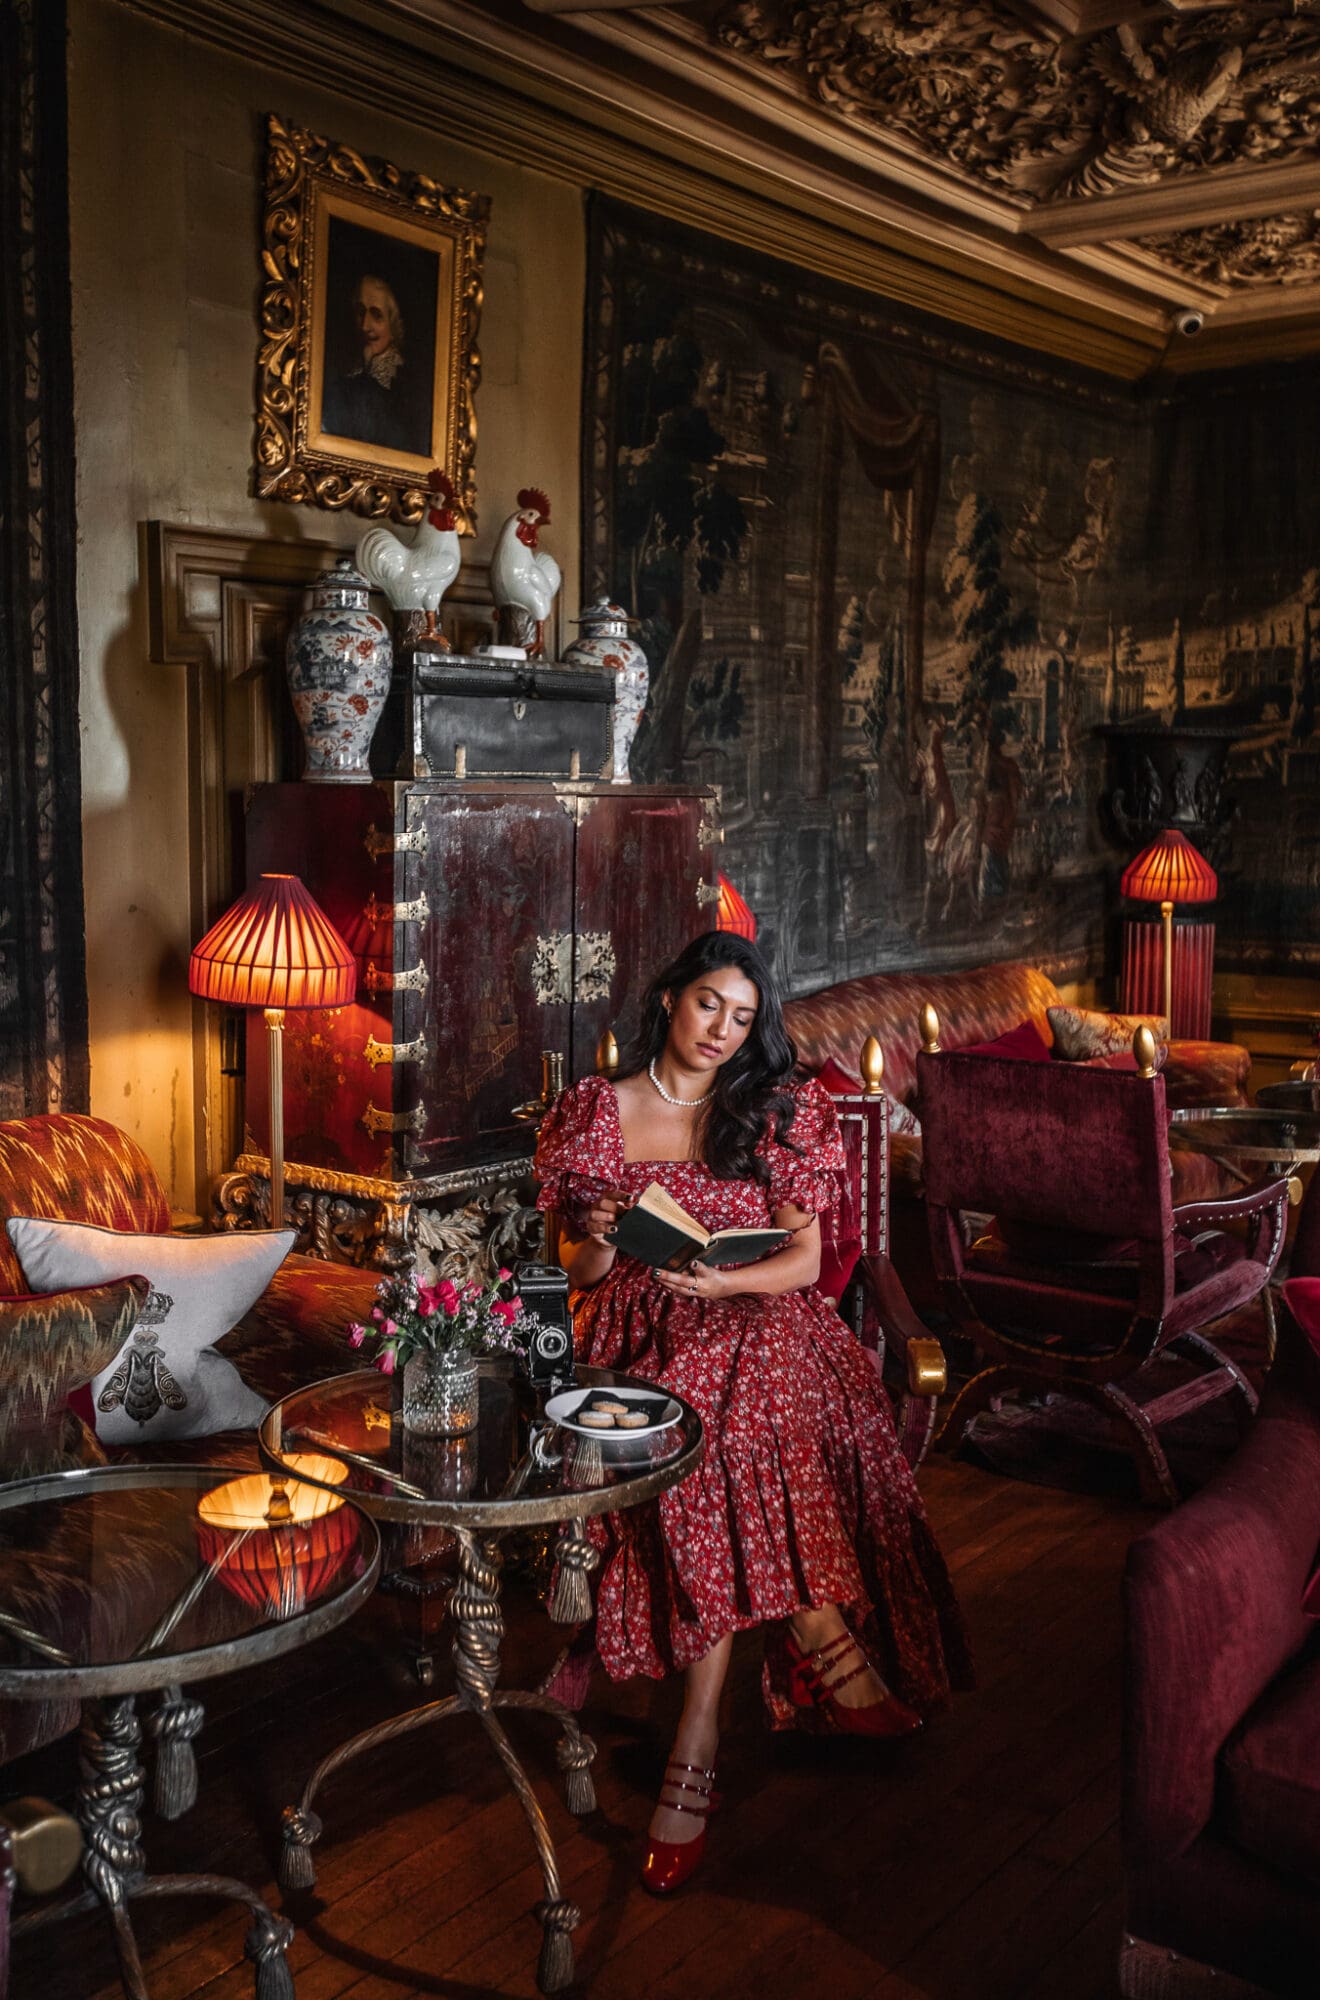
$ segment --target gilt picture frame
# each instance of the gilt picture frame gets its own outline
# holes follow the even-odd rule
[[[480,374],[478,339],[489,198],[365,156],[271,114],[267,116],[255,480],[257,497],[410,522],[420,520],[427,504],[426,477],[434,465],[445,468],[453,482],[460,534],[475,532],[475,394]]]

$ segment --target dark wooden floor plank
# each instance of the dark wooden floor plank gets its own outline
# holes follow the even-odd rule
[[[1018,1484],[945,1459],[922,1471],[923,1489],[972,1629],[980,1684],[911,1744],[890,1747],[765,1734],[760,1715],[758,1640],[747,1634],[736,1644],[720,1765],[728,1805],[713,1823],[700,1877],[675,1900],[648,1898],[634,1874],[681,1694],[677,1685],[597,1682],[584,1721],[598,1741],[598,1812],[579,1825],[564,1810],[551,1725],[521,1717],[511,1727],[552,1823],[565,1893],[581,1905],[578,1988],[596,2000],[799,2000],[1110,2000],[1121,1917],[1117,1809],[1119,1578],[1128,1539],[1152,1518],[1135,1505]],[[317,1897],[290,1905],[299,1930],[291,1955],[300,2000],[533,2000],[539,1930],[530,1913],[542,1890],[525,1822],[476,1724],[444,1722],[341,1773],[322,1794]],[[153,1867],[223,1867],[273,1898],[278,1819],[319,1757],[344,1736],[420,1698],[399,1661],[394,1613],[377,1602],[368,1616],[290,1660],[201,1689],[209,1717],[199,1745],[202,1794],[197,1810],[173,1827],[148,1819],[148,1856]],[[241,1952],[247,1919],[238,1907],[183,1903],[151,1909],[142,1926],[151,2000],[251,2000],[252,1973]],[[119,1993],[105,1927],[93,1916],[18,1950],[11,2000],[111,2000]],[[508,1591],[507,1681],[530,1684],[559,1640],[515,1580]],[[21,1761],[22,1788],[68,1794],[74,1774],[68,1743]]]

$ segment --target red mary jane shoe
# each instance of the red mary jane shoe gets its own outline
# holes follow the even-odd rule
[[[784,1644],[788,1666],[789,1698],[795,1708],[810,1716],[812,1722],[824,1731],[880,1739],[896,1739],[912,1735],[923,1729],[922,1717],[887,1691],[880,1701],[857,1707],[843,1706],[837,1699],[837,1690],[866,1671],[869,1663],[854,1637],[846,1631],[807,1655],[798,1646],[791,1630],[785,1627]],[[844,1673],[833,1672],[854,1652],[860,1663]]]
[[[720,1796],[713,1788],[715,1772],[670,1760],[661,1790],[693,1793],[697,1803],[663,1801],[671,1810],[699,1815],[703,1823],[693,1840],[681,1844],[650,1838],[640,1873],[641,1884],[654,1895],[666,1895],[675,1892],[694,1875],[704,1855],[706,1840],[705,1819],[719,1807]],[[686,1778],[674,1779],[669,1774],[675,1769],[703,1782],[689,1783]]]

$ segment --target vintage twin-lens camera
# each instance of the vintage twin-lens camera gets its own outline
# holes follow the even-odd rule
[[[519,1263],[515,1275],[515,1285],[524,1308],[540,1321],[531,1337],[527,1352],[527,1372],[533,1387],[552,1390],[574,1383],[573,1322],[568,1304],[568,1277],[562,1267],[530,1262]]]

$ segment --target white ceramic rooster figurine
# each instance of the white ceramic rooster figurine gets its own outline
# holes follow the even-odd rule
[[[539,528],[550,524],[550,502],[542,490],[528,487],[517,494],[518,511],[506,520],[497,539],[490,563],[491,592],[499,612],[499,641],[523,647],[531,657],[540,657],[543,651],[543,628],[562,580],[558,565],[548,553],[537,548]]]
[[[434,468],[426,481],[433,500],[409,547],[390,528],[379,524],[366,529],[357,546],[357,566],[372,586],[381,590],[399,614],[425,612],[425,628],[418,638],[448,648],[436,622],[443,596],[458,574],[461,558],[456,515],[452,507],[454,486],[442,468]]]

